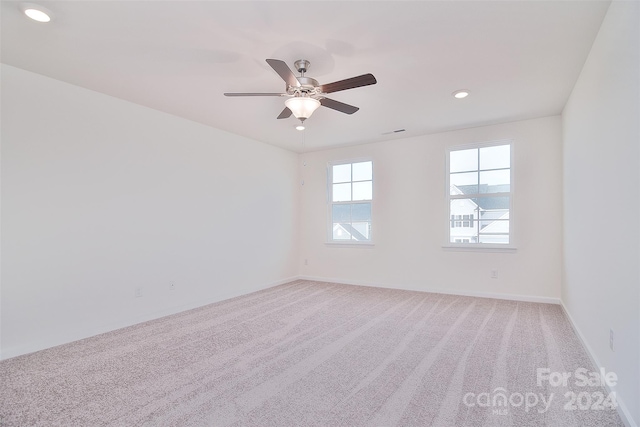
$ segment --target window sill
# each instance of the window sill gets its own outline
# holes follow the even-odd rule
[[[373,242],[354,242],[350,241],[348,242],[325,242],[325,246],[332,247],[356,247],[372,249],[375,245]]]
[[[507,253],[515,253],[517,250],[517,248],[513,246],[507,246],[499,245],[501,246],[487,245],[476,245],[472,246],[468,245],[443,245],[442,248],[446,251],[451,251],[458,252],[456,251],[467,252],[484,252]]]

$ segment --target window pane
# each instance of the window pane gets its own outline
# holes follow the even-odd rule
[[[455,199],[450,201],[450,215],[454,215],[454,219],[461,219],[462,215],[469,214],[475,214],[478,207],[475,201],[477,199],[466,198],[468,199]]]
[[[478,149],[470,149],[466,150],[450,151],[450,172],[455,172],[472,171],[478,169]]]
[[[491,228],[491,232],[481,231],[479,237],[480,243],[490,243],[509,244],[509,221],[495,221],[493,226]],[[502,231],[498,230],[501,229]]]
[[[477,239],[477,221],[472,221],[477,215],[478,205],[470,198],[468,199],[458,199],[450,201],[450,242],[454,243],[458,240],[461,242],[475,242]]]
[[[502,145],[500,146],[486,147],[480,149],[480,169],[483,170],[489,169],[508,168],[510,167],[510,145]]]
[[[481,243],[503,244],[508,244],[509,242],[509,236],[507,235],[493,235],[491,236],[480,236],[479,241]]]
[[[351,207],[352,207],[351,212],[353,222],[363,221],[370,222],[371,220],[371,203],[359,203],[357,204],[352,204]]]
[[[454,195],[463,194],[478,194],[478,172],[472,172],[470,173],[455,173],[450,175],[450,194]]]
[[[502,196],[500,197],[482,197],[474,198],[473,201],[479,206],[480,212],[480,219],[484,218],[488,215],[492,215],[492,218],[498,218],[494,215],[502,215],[506,213],[508,216],[509,204],[509,196]]]
[[[477,231],[473,228],[468,228],[458,227],[450,229],[450,242],[456,242],[457,240],[466,241],[467,243],[476,242],[477,240]]]
[[[509,197],[489,197],[475,199],[480,206],[480,219],[479,224],[480,228],[479,235],[479,243],[492,243],[509,244]]]
[[[351,181],[351,164],[344,164],[338,165],[333,166],[333,183],[340,183],[347,182]]]
[[[360,241],[366,241],[370,240],[370,222],[354,222],[352,225],[353,229],[352,230],[352,236],[353,240]]]
[[[353,182],[353,195],[352,200],[356,201],[361,200],[372,200],[372,181],[366,181],[362,182]]]
[[[347,204],[342,204],[340,205],[332,205],[332,223],[351,223],[351,205]]]
[[[351,201],[351,183],[346,183],[344,184],[333,184],[333,202]]]
[[[505,233],[505,234],[509,233],[509,220],[480,220],[480,235],[497,234]]]
[[[453,243],[477,243],[477,237],[475,236],[471,236],[463,237],[451,235],[450,238],[450,242]]]
[[[340,224],[333,224],[333,239],[336,240],[351,240],[351,234]]]
[[[480,193],[510,192],[510,169],[506,170],[501,170],[480,172]]]
[[[352,181],[359,181],[372,180],[372,161],[366,161],[368,162],[353,163],[353,176]]]

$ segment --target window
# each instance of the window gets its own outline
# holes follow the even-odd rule
[[[351,163],[332,164],[329,168],[329,180],[330,220],[329,241],[339,243],[371,242],[373,180],[372,161],[363,161]]]
[[[507,245],[511,243],[510,216],[512,196],[511,175],[511,143],[502,143],[493,144],[481,144],[461,149],[453,149],[448,152],[447,165],[448,169],[449,243],[473,245],[481,246],[487,244]]]

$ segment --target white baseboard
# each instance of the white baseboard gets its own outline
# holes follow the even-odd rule
[[[3,348],[0,354],[2,360],[69,343],[134,325],[166,316],[201,307],[210,304],[226,300],[276,286],[298,280],[297,276],[287,278],[225,293],[216,295],[208,299],[193,301],[189,303],[171,307],[137,316],[132,317],[116,322],[89,328],[78,334],[60,339],[60,337],[51,340],[26,343],[22,345],[7,348]]]
[[[560,298],[511,294],[470,291],[463,291],[440,288],[427,288],[420,286],[411,286],[404,285],[400,287],[391,287],[387,285],[376,283],[368,283],[360,281],[355,281],[336,278],[332,278],[308,276],[298,276],[299,279],[343,284],[350,285],[375,287],[425,292],[442,294],[477,297],[517,301],[553,304],[560,304]]]
[[[583,346],[587,351],[593,365],[597,368],[604,366],[600,364],[598,359],[582,333],[575,322],[568,310],[561,300],[561,306],[574,331],[580,340]],[[638,427],[637,423],[633,419],[627,407],[621,397],[616,392],[616,399],[618,406],[618,413],[627,427]],[[605,383],[605,387],[608,393],[614,391]]]

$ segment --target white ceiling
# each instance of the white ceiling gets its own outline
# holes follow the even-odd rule
[[[360,107],[353,116],[322,107],[306,122],[305,151],[552,115],[560,113],[580,72],[610,1],[344,1],[338,2],[284,1],[40,1],[55,14],[50,24],[36,23],[21,15],[18,2],[2,1],[1,17],[2,33],[1,62],[297,152],[302,150],[302,132],[295,131],[296,119],[275,120],[284,107],[284,97],[226,98],[222,92],[283,92],[285,82],[265,63],[266,58],[282,59],[292,67],[295,60],[305,58],[312,62],[307,74],[323,84],[367,73],[374,74],[379,84],[330,94],[333,99]],[[450,93],[465,88],[472,92],[466,100],[455,100]],[[382,135],[397,129],[407,129],[402,134]]]

